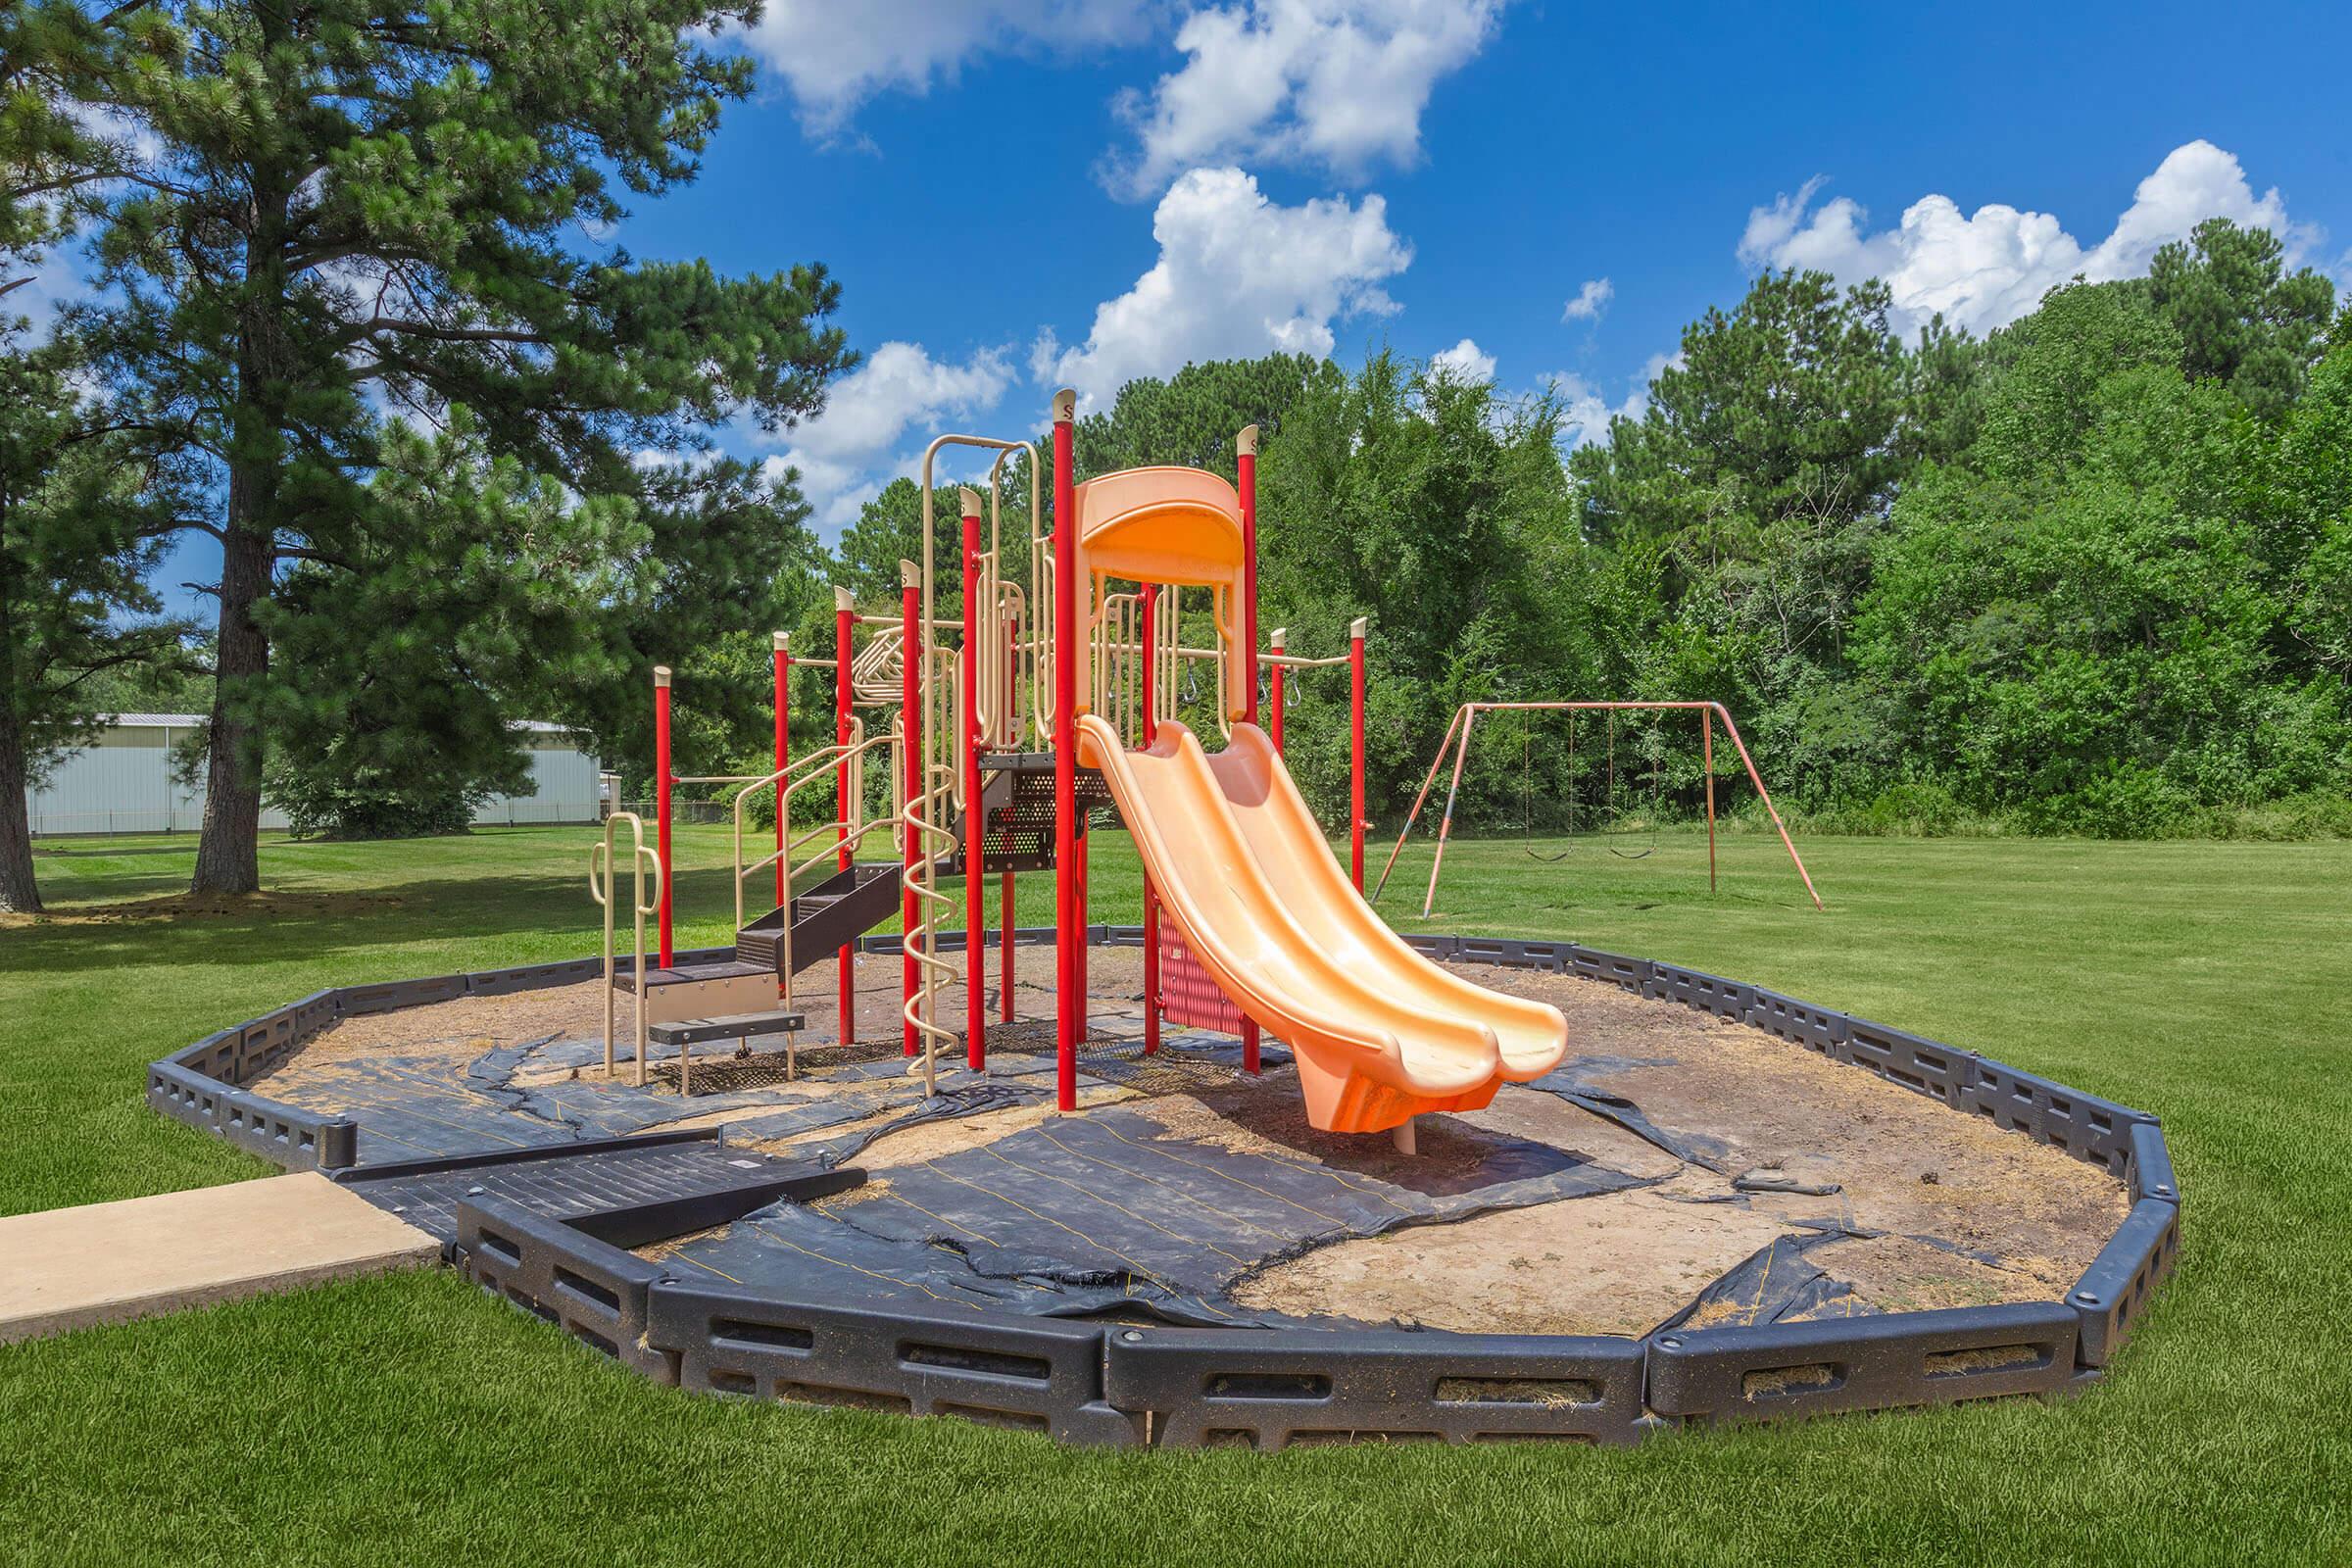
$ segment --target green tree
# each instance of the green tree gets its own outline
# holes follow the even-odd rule
[[[2013,447],[1980,468],[1932,469],[1901,496],[1861,620],[1857,666],[1884,699],[1876,710],[1908,777],[1936,781],[1971,806],[2043,829],[2128,835],[2162,831],[2207,807],[2233,807],[2328,786],[2340,778],[2345,733],[2341,693],[2278,657],[2282,602],[2264,587],[2237,466],[2251,454],[2231,392],[2186,380],[2167,356],[2117,354],[2120,302],[2133,294],[2108,286],[2061,291],[2034,320],[2033,341],[1995,388],[1989,430],[2034,424],[2018,411],[2074,410],[2082,419],[2025,465]]]
[[[903,562],[923,563],[920,485],[905,475],[893,478],[877,495],[862,506],[858,518],[844,532],[838,551],[840,581],[869,608],[893,611],[900,603]],[[933,494],[933,564],[937,577],[938,614],[961,613],[961,514],[958,485],[936,485]],[[1003,485],[1003,524],[1007,553],[1015,558],[1025,581],[1030,528],[1025,466],[1017,492]],[[1048,528],[1051,524],[1051,496],[1044,499]]]
[[[1584,684],[1592,659],[1584,588],[1594,563],[1576,535],[1574,506],[1555,442],[1560,408],[1547,396],[1509,406],[1486,384],[1467,383],[1383,351],[1354,375],[1323,377],[1291,406],[1278,436],[1265,442],[1260,465],[1260,627],[1287,625],[1299,652],[1319,656],[1341,652],[1352,617],[1368,616],[1367,801],[1376,809],[1401,805],[1434,751],[1455,706],[1467,700],[1549,695]],[[1346,681],[1335,675],[1299,680],[1286,754],[1318,813],[1335,826],[1345,821],[1348,739]]]
[[[35,345],[22,322],[0,325],[0,910],[38,910],[25,793],[61,755],[91,737],[101,717],[105,676],[129,664],[168,657],[177,649],[179,626],[160,619],[160,603],[145,579],[157,561],[170,492],[162,462],[108,410],[73,390],[82,365],[70,332]]]
[[[87,738],[104,707],[107,681],[126,666],[176,646],[175,628],[154,618],[160,604],[145,582],[172,494],[172,466],[129,417],[84,388],[90,370],[84,341],[70,319],[35,332],[30,320],[0,314],[0,910],[38,910],[25,793],[65,750]],[[0,12],[0,312],[11,313],[57,248],[71,241],[101,191],[122,170],[122,148],[75,111],[72,97],[94,66],[97,32],[79,10],[11,6]]]
[[[2058,472],[2082,462],[2108,421],[2102,391],[2111,376],[2135,368],[2178,367],[2184,356],[2179,332],[2153,308],[2145,282],[2132,280],[2096,284],[2075,283],[2050,291],[2035,312],[1996,333],[1987,344],[1990,382],[1981,435],[1956,461],[1992,477],[2017,480]]]
[[[580,607],[621,605],[645,592],[656,569],[645,551],[650,535],[628,497],[569,498],[552,477],[530,475],[514,458],[491,458],[468,412],[454,407],[444,435],[395,425],[384,433],[379,466],[364,494],[371,517],[338,566],[299,563],[259,612],[280,665],[266,710],[274,739],[265,776],[269,798],[285,809],[297,830],[370,836],[462,829],[482,798],[525,789],[528,767],[509,716],[549,710],[564,681],[595,686],[623,674],[631,660],[612,614],[580,614]]]
[[[379,465],[386,410],[436,419],[455,404],[470,410],[484,454],[561,478],[577,496],[638,498],[683,528],[703,515],[688,499],[651,496],[638,454],[699,450],[711,427],[746,407],[772,427],[817,407],[826,378],[849,363],[839,332],[819,327],[837,294],[820,268],[727,280],[702,263],[643,263],[594,237],[624,215],[623,200],[690,180],[723,103],[749,89],[751,61],[714,43],[750,7],[708,0],[590,0],[554,10],[467,0],[416,10],[325,0],[291,9],[254,0],[111,11],[106,99],[159,149],[108,207],[96,249],[122,303],[106,321],[111,368],[210,462],[218,510],[190,525],[216,536],[222,552],[210,776],[194,887],[212,893],[254,888],[261,767],[273,715],[270,645],[292,622],[271,609],[282,574],[297,564],[358,576],[401,543],[365,535],[403,514],[368,505],[368,479]],[[647,547],[715,570],[697,587],[712,603],[739,598],[747,580],[727,538],[689,542],[657,526]],[[735,482],[691,466],[674,488]]]
[[[2268,549],[2285,565],[2281,590],[2288,603],[2286,625],[2294,654],[2340,688],[2352,687],[2352,336],[2339,342],[2316,368],[2261,470],[2266,480],[2258,499]]]
[[[1584,446],[1571,457],[1587,537],[1613,547],[1613,656],[1601,695],[1726,701],[1762,745],[1783,758],[1825,757],[1855,739],[1856,713],[1840,700],[1857,603],[1869,587],[1872,546],[1899,488],[1922,462],[1967,450],[1982,430],[1986,348],[1934,320],[1909,347],[1888,326],[1889,292],[1875,281],[1840,291],[1826,273],[1765,272],[1732,313],[1712,311],[1684,332],[1679,360],[1658,372],[1641,417],[1612,419],[1607,444]]]
[[[1950,335],[1935,328],[1936,375],[1916,385],[1910,356],[1888,327],[1889,293],[1875,280],[1840,292],[1827,273],[1788,271],[1762,274],[1732,314],[1713,309],[1684,332],[1678,361],[1658,371],[1641,416],[1612,418],[1607,442],[1579,448],[1570,466],[1581,486],[1585,529],[1597,541],[1673,539],[1696,561],[1752,550],[1759,535],[1779,519],[1829,513],[1852,516],[1881,512],[1917,457],[1907,424],[1934,425],[1943,404],[1965,391],[1968,379]],[[1940,393],[1932,410],[1913,407],[1928,392]]]
[[[1235,436],[1242,427],[1256,423],[1266,443],[1280,438],[1288,412],[1311,392],[1331,389],[1346,379],[1331,362],[1304,355],[1274,354],[1257,359],[1189,364],[1168,378],[1139,378],[1123,385],[1108,408],[1082,416],[1075,434],[1080,477],[1156,464],[1207,468],[1232,478],[1236,472]]]
[[[2334,303],[2334,287],[2325,275],[2312,269],[2285,271],[2283,241],[2269,230],[2244,228],[2218,217],[2198,223],[2187,242],[2166,244],[2153,259],[2147,287],[2154,310],[2180,336],[2182,368],[2192,379],[2220,381],[2258,416],[2275,419],[2293,404],[2313,364],[2318,360]]]
[[[104,61],[103,31],[82,8],[72,5],[13,4],[0,9],[0,301],[34,283],[42,261],[96,210],[104,186],[120,177],[129,161],[122,141],[95,128],[90,116],[78,110],[75,99],[95,90]]]
[[[771,478],[758,466],[729,460],[648,466],[637,512],[651,538],[642,556],[651,572],[638,592],[605,603],[598,615],[622,648],[622,679],[564,677],[544,710],[522,714],[564,723],[642,800],[651,786],[653,756],[651,668],[662,663],[673,669],[673,753],[678,772],[704,773],[765,771],[772,745],[772,633],[793,631],[796,652],[811,658],[832,648],[830,561],[808,526],[808,510],[790,474]],[[796,735],[831,734],[831,703],[812,672],[795,682],[805,708],[795,718]]]

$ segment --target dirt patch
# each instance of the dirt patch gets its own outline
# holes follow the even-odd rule
[[[1234,1294],[1244,1305],[1300,1315],[1334,1314],[1374,1321],[1394,1320],[1458,1332],[1641,1335],[1688,1304],[1705,1286],[1789,1230],[1781,1220],[1732,1204],[1678,1201],[1654,1190],[1639,1189],[1490,1214],[1449,1225],[1422,1226],[1316,1250],[1250,1278]]]
[[[2055,1289],[2079,1276],[2129,1211],[2123,1186],[2103,1170],[1855,1068],[1752,1028],[1569,976],[1468,966],[1461,972],[1496,989],[1544,1000],[1562,1008],[1570,1025],[1571,1060],[1594,1061],[1584,1081],[1632,1100],[1661,1129],[1720,1141],[1728,1173],[1763,1168],[1840,1191],[1826,1197],[1755,1194],[1750,1206],[1782,1217],[1838,1223],[1853,1229],[1927,1236],[1964,1251],[1988,1254]]]
[[[308,1041],[268,1079],[283,1088],[301,1087],[312,1068],[374,1056],[444,1056],[466,1060],[497,1047],[550,1037],[602,1039],[603,990],[601,979],[564,986],[487,997],[466,997],[431,1004],[343,1018]],[[624,1029],[627,1015],[624,999],[618,1027]]]
[[[1998,1267],[1906,1236],[1844,1239],[1810,1249],[1807,1259],[1847,1284],[1870,1305],[1886,1312],[2054,1299],[2070,1288],[2080,1272],[2064,1270],[2041,1258],[2003,1259]]]
[[[159,919],[231,917],[268,920],[284,919],[334,919],[377,913],[400,906],[404,900],[394,895],[336,893],[266,892],[247,895],[179,894],[141,900],[49,908],[40,914],[0,914],[0,927],[24,924],[99,924]]]
[[[991,1144],[1015,1132],[1044,1123],[1060,1114],[1051,1102],[974,1115],[920,1123],[876,1140],[859,1154],[856,1163],[874,1172],[938,1159]],[[790,1139],[764,1142],[752,1146],[770,1152],[792,1154],[797,1146],[853,1135],[905,1116],[905,1108],[896,1108],[860,1122],[821,1129]],[[1135,1091],[1113,1086],[1087,1086],[1080,1089],[1080,1111],[1138,1099]]]

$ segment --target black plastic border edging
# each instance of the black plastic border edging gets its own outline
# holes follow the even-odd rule
[[[148,1064],[146,1098],[151,1108],[208,1132],[290,1170],[331,1169],[355,1163],[358,1123],[347,1117],[320,1114],[231,1088],[207,1075],[168,1059]]]
[[[462,1199],[457,1206],[457,1254],[468,1278],[663,1385],[678,1384],[678,1357],[650,1348],[645,1342],[651,1286],[665,1270],[619,1248],[597,1240],[567,1224],[497,1199]]]
[[[662,1382],[708,1390],[957,1414],[1043,1430],[1076,1443],[1276,1446],[1333,1437],[1419,1435],[1458,1442],[1522,1437],[1626,1442],[1662,1423],[1757,1419],[2069,1389],[2099,1376],[2178,1259],[2180,1189],[2157,1118],[1956,1048],[1716,975],[1569,943],[1415,934],[1404,940],[1429,957],[1575,974],[1757,1028],[2103,1167],[2128,1183],[2134,1206],[2065,1300],[1661,1333],[1648,1340],[1370,1331],[1112,1328],[998,1312],[943,1320],[861,1301],[690,1286],[603,1239],[650,1237],[679,1214],[622,1209],[559,1222],[490,1198],[461,1201],[457,1254],[469,1277]],[[358,1124],[286,1106],[236,1088],[341,1015],[594,979],[600,960],[576,960],[323,992],[192,1045],[150,1068],[149,1102],[292,1168],[350,1166]],[[472,1155],[339,1172],[344,1178],[481,1161]],[[1140,946],[1141,928],[1093,926],[1090,944]],[[1018,928],[1016,945],[1051,944],[1053,928]],[[867,936],[860,951],[896,954],[899,938]],[[579,1152],[590,1146],[550,1146],[514,1157]],[[715,948],[677,955],[683,962],[729,956]]]
[[[1658,1414],[1704,1420],[1765,1420],[1797,1408],[1809,1413],[1908,1406],[2008,1395],[2060,1393],[2077,1379],[2081,1319],[2063,1303],[2048,1302],[1906,1312],[1728,1329],[1674,1330],[1652,1337],[1647,1359],[1648,1400]]]
[[[652,1285],[649,1342],[677,1357],[680,1383],[688,1389],[802,1402],[890,1408],[916,1414],[955,1414],[984,1422],[1045,1432],[1064,1442],[1131,1447],[1143,1442],[1142,1420],[1104,1399],[1103,1326],[1040,1316],[961,1315],[877,1307],[868,1302],[680,1283],[664,1277]]]
[[[1484,1442],[1533,1438],[1618,1444],[1633,1443],[1645,1433],[1644,1346],[1637,1340],[1588,1336],[1494,1336],[1395,1331],[1268,1331],[1117,1328],[1106,1340],[1105,1391],[1112,1405],[1154,1412],[1153,1442],[1161,1446],[1281,1448],[1295,1443],[1348,1437]]]

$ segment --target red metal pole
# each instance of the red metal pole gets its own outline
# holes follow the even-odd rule
[[[789,764],[789,633],[773,632],[774,736],[775,768],[780,772]],[[785,783],[780,777],[775,786],[776,848],[778,855],[776,865],[776,898],[779,908],[787,904],[785,850]]]
[[[848,589],[836,587],[836,743],[845,749],[850,745],[853,733],[854,599]],[[855,1040],[855,948],[846,944],[837,953],[839,1042],[846,1047]],[[850,760],[845,753],[837,763],[837,870],[849,871],[853,859],[848,828],[853,812]]]
[[[1243,654],[1243,678],[1246,695],[1246,721],[1255,724],[1259,717],[1257,632],[1257,573],[1255,478],[1258,427],[1251,424],[1237,434],[1237,478],[1244,538],[1244,578],[1240,637]]]
[[[1286,666],[1278,660],[1272,663],[1270,681],[1270,737],[1277,756],[1283,752],[1284,738],[1285,691]],[[1277,627],[1270,634],[1271,652],[1278,657],[1285,652],[1286,629]]]
[[[1350,829],[1351,872],[1353,884],[1360,897],[1364,886],[1365,811],[1366,732],[1366,693],[1365,619],[1360,617],[1351,622],[1349,649],[1350,694]]]
[[[1056,1092],[1059,1110],[1075,1110],[1077,1031],[1085,1001],[1078,993],[1078,948],[1084,939],[1078,921],[1075,774],[1077,684],[1076,660],[1086,640],[1078,623],[1078,563],[1072,449],[1075,392],[1063,388],[1053,398],[1054,775],[1056,837]]]
[[[1159,1048],[1161,1023],[1158,912],[1156,895],[1147,869],[1143,887],[1143,961],[1145,1019],[1144,1054],[1152,1055]],[[1152,655],[1156,644],[1157,587],[1150,582],[1141,584],[1140,639],[1142,650],[1142,694],[1143,710],[1141,739],[1148,749],[1156,739],[1156,662]]]
[[[665,969],[672,965],[672,863],[671,669],[659,664],[654,668],[656,732],[655,759],[657,817],[657,853],[662,874],[659,905],[659,967]]]
[[[1244,602],[1241,632],[1248,722],[1255,723],[1259,717],[1257,629],[1256,456],[1259,428],[1250,424],[1237,434],[1237,478],[1244,536]],[[1256,1021],[1244,1017],[1241,1030],[1245,1070],[1254,1074],[1260,1070],[1260,1036]]]
[[[963,636],[960,661],[964,691],[965,721],[960,742],[964,810],[963,855],[964,858],[967,1066],[974,1071],[984,1070],[986,1058],[986,957],[982,813],[979,759],[982,745],[978,659],[980,616],[980,496],[968,487],[961,490],[963,565]]]
[[[921,687],[927,636],[920,625],[921,592],[918,569],[911,562],[902,561],[902,767],[908,814],[923,787]],[[919,833],[903,825],[902,957],[902,1004],[904,1055],[911,1057],[918,1054],[917,1030],[905,1011],[914,999],[919,978],[910,936],[917,919],[916,898],[908,882],[922,851]]]

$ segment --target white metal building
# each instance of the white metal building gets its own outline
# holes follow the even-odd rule
[[[197,830],[202,818],[202,781],[185,788],[172,776],[172,748],[202,726],[201,714],[126,713],[115,715],[89,746],[61,760],[41,789],[27,791],[31,834],[39,836]],[[476,824],[598,821],[599,817],[599,764],[558,725],[526,720],[522,725],[534,788],[528,796],[495,796],[476,809]],[[265,804],[260,823],[264,829],[285,829],[285,814]]]

